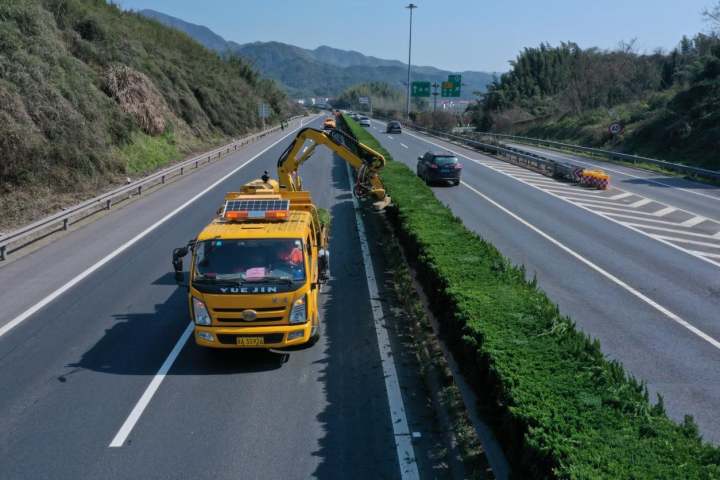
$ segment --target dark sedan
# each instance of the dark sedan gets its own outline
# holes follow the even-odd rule
[[[428,184],[436,182],[449,182],[454,185],[459,185],[462,168],[462,164],[460,164],[456,156],[449,153],[441,152],[427,152],[424,156],[418,157],[417,170],[417,175],[421,178]]]
[[[394,133],[399,134],[401,134],[402,129],[401,128],[401,124],[397,121],[391,121],[387,123],[386,132],[386,133],[390,134]]]

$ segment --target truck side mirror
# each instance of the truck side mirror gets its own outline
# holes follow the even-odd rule
[[[188,247],[181,247],[173,249],[172,262],[173,267],[175,274],[175,278],[176,282],[180,284],[184,281],[183,264],[183,257],[187,255],[188,251]]]
[[[318,259],[318,277],[319,283],[325,283],[329,280],[330,272],[329,255],[329,251],[325,249],[320,249]]]

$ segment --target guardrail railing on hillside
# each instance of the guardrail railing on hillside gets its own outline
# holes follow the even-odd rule
[[[0,261],[4,261],[9,253],[8,246],[22,241],[54,227],[59,227],[49,233],[68,229],[73,220],[77,221],[101,210],[109,210],[118,198],[128,199],[134,195],[141,195],[144,189],[160,184],[165,184],[168,179],[183,175],[188,171],[196,169],[233,151],[281,129],[279,125],[254,134],[249,135],[223,146],[176,164],[123,186],[110,191],[54,214],[22,227],[0,237]],[[288,123],[302,117],[296,116],[289,119]],[[20,244],[14,251],[25,246]]]
[[[670,171],[716,180],[720,180],[720,171],[701,168],[657,159],[594,148],[535,138],[488,132],[473,132],[471,135],[481,138],[486,137],[492,138],[495,142],[499,144],[501,138],[520,143],[542,147],[544,146],[561,150],[568,150],[592,155],[614,161],[630,162],[634,164],[642,163],[655,165]],[[416,129],[422,129],[425,127],[418,127],[417,125],[409,124],[410,127]]]
[[[562,150],[566,150],[589,154],[610,160],[618,160],[635,164],[642,163],[655,165],[671,171],[717,180],[720,180],[720,171],[718,171],[685,165],[656,159],[595,148],[576,145],[542,139],[489,132],[473,132],[472,135],[481,138],[488,137],[494,139],[498,144],[501,138],[519,143],[537,146],[544,146]]]

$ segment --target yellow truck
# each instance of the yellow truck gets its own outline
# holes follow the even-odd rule
[[[383,156],[362,144],[348,145],[355,140],[338,130],[327,132],[306,128],[300,132],[278,161],[278,180],[270,179],[267,172],[259,179],[242,186],[239,191],[227,193],[216,217],[188,245],[173,250],[173,265],[177,282],[187,287],[190,315],[194,323],[194,338],[198,345],[215,348],[275,348],[305,344],[319,338],[321,327],[319,296],[322,284],[329,279],[328,220],[314,204],[309,192],[303,191],[298,169],[313,153],[317,145],[325,145],[355,168],[357,175],[355,191],[358,196],[373,196],[380,208],[389,201],[378,175],[385,162]],[[187,282],[183,268],[183,259],[190,252],[192,259]]]

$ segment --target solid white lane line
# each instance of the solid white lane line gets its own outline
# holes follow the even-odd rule
[[[618,194],[608,198],[610,198],[610,200],[618,200],[632,196],[634,194],[627,192],[623,192],[625,193]]]
[[[389,135],[387,135],[387,138],[391,140],[393,140],[393,137]]]
[[[190,322],[163,363],[121,427],[116,434],[109,446],[114,448],[123,446],[133,428],[156,392],[193,331],[194,325]]]
[[[712,243],[704,242],[682,238],[673,237],[662,235],[653,235],[658,238],[675,242],[685,243],[695,245],[704,246],[706,247],[720,249],[720,243]]]
[[[400,143],[401,146],[407,149],[408,149],[408,146],[403,143]]]
[[[720,341],[714,338],[683,319],[665,307],[650,298],[578,253],[516,214],[501,205],[462,180],[461,184],[469,189],[489,203],[491,204],[567,253],[577,260],[586,265],[664,315],[665,316],[707,342],[720,351]]]
[[[143,238],[223,182],[260,156],[300,129],[298,127],[270,145],[218,180],[163,217],[82,272],[22,313],[0,327],[0,338],[8,332],[60,296]]]
[[[631,208],[637,208],[651,203],[654,201],[647,198],[642,199],[628,205]]]
[[[368,242],[357,198],[352,196],[355,213],[355,217],[366,276],[371,308],[383,371],[385,383],[401,478],[405,480],[411,480],[420,479],[410,431],[407,420],[393,355],[384,316]],[[353,184],[352,174],[349,166],[346,162],[346,170],[350,184]]]
[[[720,259],[720,254],[716,254],[699,251],[695,251],[698,255],[707,256],[707,257]]]
[[[691,227],[699,224],[707,220],[705,217],[697,216],[694,217],[685,221],[680,224],[687,227]]]
[[[652,213],[655,216],[662,217],[667,215],[677,210],[676,208],[668,206],[657,211]]]
[[[720,239],[720,231],[717,232],[717,233],[712,236],[715,238],[716,238]]]
[[[485,164],[466,155],[420,137],[411,133],[407,134],[426,143],[449,151],[474,163],[484,166],[489,169],[513,179],[530,187],[538,190],[572,205],[606,219],[611,222],[624,227],[646,237],[650,238],[674,249],[685,253],[716,267],[720,267],[720,263],[703,256],[696,255],[692,251],[670,242],[649,234],[640,229],[629,226],[618,220],[614,219],[606,214],[592,209],[566,199],[558,195],[535,186],[528,182],[505,173],[498,171],[491,166]]]
[[[626,224],[635,227],[649,229],[666,232],[673,233],[695,237],[700,238],[713,239],[718,238],[714,236],[706,234],[691,232],[675,229],[643,224],[638,224],[629,222]],[[718,244],[718,248],[720,248],[720,244]]]

